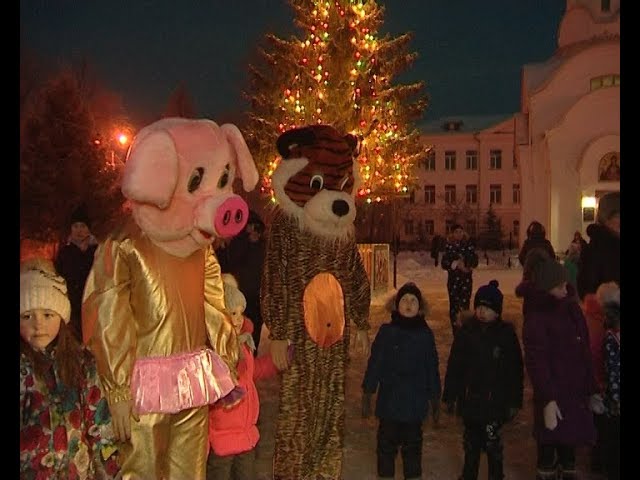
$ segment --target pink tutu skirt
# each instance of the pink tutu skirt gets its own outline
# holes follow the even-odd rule
[[[140,414],[157,413],[176,413],[183,410],[212,404],[222,399],[224,404],[227,396],[229,402],[234,403],[242,396],[244,390],[234,384],[229,369],[219,355],[209,349],[202,349],[198,351],[173,355],[166,357],[150,357],[137,359],[134,365],[131,383],[131,389],[136,411]]]

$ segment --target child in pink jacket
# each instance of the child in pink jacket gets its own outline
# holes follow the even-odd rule
[[[238,283],[231,274],[223,274],[226,309],[236,330],[240,344],[240,357],[237,367],[239,386],[245,389],[247,395],[238,403],[227,409],[216,403],[209,408],[209,438],[210,450],[207,465],[207,480],[252,480],[256,478],[255,465],[255,448],[260,437],[256,424],[259,416],[259,397],[254,381],[275,375],[278,371],[269,354],[253,358],[255,347],[252,335],[253,325],[243,314],[246,307],[246,300],[243,294],[238,288]]]

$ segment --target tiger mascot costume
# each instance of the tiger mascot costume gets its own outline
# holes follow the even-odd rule
[[[261,307],[264,321],[270,331],[271,353],[275,364],[284,371],[282,377],[273,466],[274,480],[309,480],[341,478],[344,425],[345,378],[348,359],[350,322],[357,326],[356,345],[366,355],[369,349],[369,326],[370,284],[355,241],[354,222],[356,214],[354,198],[357,186],[357,138],[350,134],[342,135],[328,125],[314,125],[285,131],[277,140],[277,149],[282,158],[272,177],[276,205],[267,241],[266,256],[261,285]],[[289,366],[288,345],[293,345],[293,360]]]

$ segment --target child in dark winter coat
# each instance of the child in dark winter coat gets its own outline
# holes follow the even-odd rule
[[[439,413],[439,400],[441,388],[437,353],[433,333],[425,320],[427,305],[418,287],[410,281],[402,286],[395,297],[390,323],[381,326],[375,338],[362,385],[363,390],[362,417],[369,418],[371,397],[378,390],[375,415],[380,419],[377,435],[377,467],[379,478],[393,479],[395,472],[395,459],[399,447],[401,451],[405,479],[420,479],[422,474],[422,424],[427,416],[430,402],[434,421],[437,422]]]
[[[523,387],[523,363],[520,345],[514,327],[501,319],[503,296],[495,279],[488,284],[479,288],[474,299],[475,314],[463,323],[454,340],[446,371],[443,402],[449,405],[462,395],[463,399],[462,414],[465,426],[463,443],[465,455],[462,480],[473,480],[477,479],[481,450],[487,451],[488,475],[489,480],[503,479],[503,447],[499,431],[503,424],[513,419],[522,405]]]
[[[516,289],[516,296],[523,297],[527,305],[524,313],[523,336],[525,363],[533,388],[534,414],[534,436],[537,442],[538,455],[536,479],[576,479],[575,447],[594,444],[596,434],[591,409],[596,410],[603,405],[598,395],[593,372],[587,325],[574,288],[567,284],[566,271],[557,261],[540,255],[530,264],[533,274],[531,281],[523,281]]]

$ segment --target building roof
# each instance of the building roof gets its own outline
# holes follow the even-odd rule
[[[450,134],[452,135],[464,133],[477,133],[497,125],[514,116],[514,112],[507,114],[479,115],[453,115],[418,124],[417,129],[423,134]],[[456,124],[457,128],[446,129],[448,124]]]

